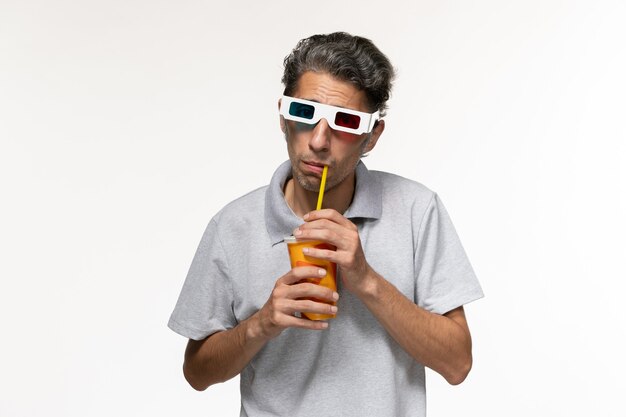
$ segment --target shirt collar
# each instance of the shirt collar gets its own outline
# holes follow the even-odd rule
[[[292,175],[291,164],[289,160],[281,164],[273,175],[269,186],[266,191],[265,208],[265,218],[267,230],[273,245],[284,240],[285,236],[291,235],[294,229],[302,224],[303,220],[294,213],[285,201],[283,189],[286,182]],[[382,186],[376,177],[366,167],[361,160],[356,167],[356,181],[355,194],[351,204],[344,214],[345,218],[354,219],[360,218],[379,219],[382,214]]]

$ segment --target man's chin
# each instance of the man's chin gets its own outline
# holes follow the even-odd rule
[[[311,192],[319,192],[320,182],[318,179],[316,183],[311,181],[308,176],[302,174],[297,176],[297,181],[301,188]],[[311,179],[315,179],[315,177],[311,177]]]
[[[301,178],[298,178],[298,184],[300,184],[300,187],[303,188],[308,191],[314,192],[318,192],[320,189],[320,185],[319,183],[315,184],[310,182],[305,179]]]

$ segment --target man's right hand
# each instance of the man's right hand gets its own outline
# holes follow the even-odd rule
[[[185,353],[184,374],[191,386],[198,390],[203,390],[213,384],[225,381],[239,374],[243,369],[268,341],[277,336],[286,328],[293,327],[315,330],[321,330],[329,327],[326,322],[295,317],[295,312],[305,312],[327,314],[335,314],[337,308],[326,303],[302,299],[303,298],[315,298],[322,301],[334,302],[339,298],[337,293],[327,288],[303,280],[321,278],[326,272],[320,273],[320,267],[302,266],[293,269],[277,280],[268,300],[262,308],[250,317],[231,329],[215,333],[200,341],[190,340]]]
[[[321,302],[309,300],[304,298],[313,298],[324,301],[333,302],[337,301],[339,297],[338,293],[328,288],[304,281],[309,278],[318,279],[326,275],[326,271],[322,268],[310,266],[302,266],[294,268],[277,280],[268,300],[257,314],[259,327],[262,337],[270,339],[276,337],[285,329],[289,327],[295,327],[313,330],[322,330],[328,327],[328,323],[321,321],[313,321],[306,318],[295,317],[295,313],[307,312],[308,313],[333,314],[337,313],[337,307]]]

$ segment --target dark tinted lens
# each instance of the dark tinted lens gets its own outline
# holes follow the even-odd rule
[[[336,114],[334,123],[339,126],[352,129],[358,129],[360,122],[360,116],[355,115],[341,112],[337,112]]]
[[[315,110],[313,106],[306,104],[295,102],[291,102],[289,109],[289,114],[298,117],[308,119],[312,119],[314,115]]]

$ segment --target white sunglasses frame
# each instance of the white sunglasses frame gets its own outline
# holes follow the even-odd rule
[[[332,129],[349,133],[357,134],[370,133],[372,130],[375,122],[379,120],[379,111],[372,113],[367,113],[335,106],[325,104],[307,100],[288,96],[282,96],[280,108],[280,113],[285,119],[312,125],[318,123],[323,117]],[[335,117],[337,112],[341,112],[349,114],[360,116],[360,123],[358,129],[353,129],[339,126],[334,123]],[[300,103],[309,105],[315,108],[314,117],[309,119],[291,115],[288,110],[292,102]]]

